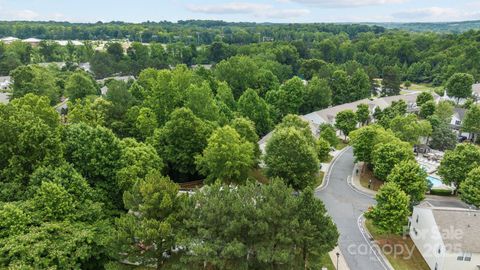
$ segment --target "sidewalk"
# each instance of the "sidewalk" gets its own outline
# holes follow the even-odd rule
[[[358,191],[366,195],[374,198],[377,193],[376,191],[363,187],[360,182],[360,173],[362,168],[361,163],[355,163],[354,166],[354,168],[352,172],[351,182],[351,186]],[[356,172],[358,171],[359,173],[357,174]]]
[[[333,250],[329,252],[329,255],[335,268],[336,266],[337,268],[337,252],[339,253],[338,262],[338,269],[335,270],[350,270],[343,255],[338,246],[333,249]]]

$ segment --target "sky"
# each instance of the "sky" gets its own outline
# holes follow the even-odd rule
[[[194,19],[204,19],[221,20],[235,22],[276,22],[280,23],[325,22],[428,22],[474,20],[480,20],[480,0],[238,0],[101,0],[0,0],[0,20],[48,20],[78,22],[116,21],[137,22],[166,20],[175,22],[179,20]]]

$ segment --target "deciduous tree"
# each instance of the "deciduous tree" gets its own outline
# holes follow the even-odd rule
[[[460,185],[460,198],[465,202],[469,204],[473,205],[477,207],[480,207],[480,167],[476,167],[468,173],[467,178]]]
[[[423,200],[427,191],[427,174],[424,169],[421,168],[416,161],[412,160],[405,160],[397,164],[390,173],[387,178],[387,181],[396,183],[406,194],[410,196],[410,201],[414,204],[419,202]]]
[[[472,94],[472,86],[474,82],[474,79],[472,75],[464,73],[456,73],[451,76],[447,82],[446,86],[445,86],[447,93],[448,96],[457,98],[457,104],[461,97],[462,98],[467,98],[471,96]]]
[[[195,162],[199,171],[204,175],[207,176],[207,182],[212,183],[217,180],[220,180],[226,183],[242,184],[246,180],[248,172],[254,165],[254,148],[252,143],[244,139],[230,126],[225,126],[214,131],[209,139],[208,138],[207,146],[203,151],[202,155],[198,155]]]
[[[301,131],[290,126],[289,128],[277,129],[268,142],[266,148],[265,162],[267,166],[267,175],[270,177],[280,177],[290,186],[297,190],[301,190],[312,184],[319,169],[319,161],[314,148],[314,144],[305,137]]]
[[[409,206],[410,208],[410,201],[408,195],[403,192],[397,184],[391,182],[383,185],[375,197],[377,205],[373,207],[366,213],[366,217],[372,220],[373,224],[383,231],[389,233],[401,234],[404,230],[407,224],[410,213]]]
[[[469,172],[480,164],[480,149],[478,146],[471,144],[458,144],[454,150],[450,150],[446,151],[444,157],[441,162],[438,172],[441,177],[442,175],[442,181],[446,184],[454,184],[457,188],[460,187],[461,183],[466,179]]]
[[[375,176],[382,180],[387,180],[387,177],[395,166],[402,161],[412,160],[414,159],[412,147],[408,143],[402,142],[388,142],[386,143],[381,143],[376,145],[373,152],[372,157],[372,162],[374,166],[374,172]]]
[[[356,129],[357,123],[357,118],[355,113],[351,110],[340,111],[336,116],[335,121],[335,127],[341,131],[343,131],[342,132],[346,139],[350,132]]]

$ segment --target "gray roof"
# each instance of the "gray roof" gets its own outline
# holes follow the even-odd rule
[[[359,104],[367,104],[372,111],[376,107],[382,108],[382,110],[391,105],[392,102],[395,101],[403,100],[409,105],[415,104],[417,96],[421,92],[415,92],[415,93],[386,97],[370,99],[364,99],[349,103],[338,105],[314,112],[313,112],[300,117],[307,121],[308,121],[313,131],[321,124],[326,123],[333,124],[336,116],[340,111],[349,110],[356,111]],[[258,142],[261,148],[263,147],[271,136],[271,132],[266,135]],[[317,132],[312,132],[315,134]]]
[[[472,88],[474,96],[475,95],[480,96],[480,83],[475,83],[477,84],[473,84]]]
[[[4,104],[8,103],[10,98],[9,97],[8,93],[4,93],[0,92],[0,103],[4,103]]]
[[[455,108],[454,111],[454,113],[458,115],[458,118],[462,121],[463,121],[466,111],[466,109],[462,108]]]
[[[465,252],[478,253],[480,252],[480,211],[456,208],[433,208],[432,212],[441,235],[445,246],[450,247],[457,247]],[[453,233],[452,229],[460,233],[457,235],[450,235]],[[444,232],[451,232],[450,234]]]

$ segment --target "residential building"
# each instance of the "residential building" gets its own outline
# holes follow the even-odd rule
[[[383,110],[384,109],[392,104],[392,102],[402,100],[406,102],[408,112],[417,112],[418,108],[416,105],[416,99],[419,93],[420,92],[416,92],[403,95],[385,97],[370,99],[364,99],[349,103],[338,105],[314,112],[301,116],[301,118],[310,123],[314,135],[318,135],[318,127],[322,124],[328,124],[335,125],[335,118],[338,113],[345,110],[349,110],[356,111],[358,105],[363,104],[367,104],[370,109],[371,115],[377,107]],[[260,148],[261,150],[265,149],[266,144],[268,140],[273,134],[269,133],[259,141]],[[435,98],[439,98],[436,95]]]
[[[33,38],[27,38],[29,39],[24,39],[23,42],[27,43],[34,47],[39,45],[42,40],[41,39]]]
[[[414,208],[410,223],[409,233],[411,238],[428,265],[433,270],[480,270],[480,211],[472,210],[461,205],[433,205],[432,202],[424,202]]]
[[[15,41],[18,41],[19,39],[15,37],[3,37],[5,38],[1,38],[0,41],[1,42],[5,43],[6,44],[10,44]]]
[[[462,129],[462,124],[467,110],[463,108],[455,108],[450,123],[451,128],[457,133],[459,138],[460,137],[466,139],[471,139],[473,135],[467,132],[462,132],[461,127]]]
[[[3,90],[8,89],[11,83],[11,77],[9,76],[0,76],[0,90]]]

